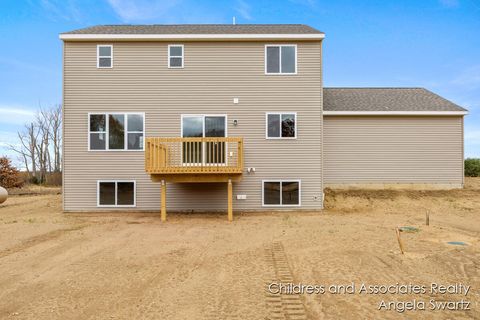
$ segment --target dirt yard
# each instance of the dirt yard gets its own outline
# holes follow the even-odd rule
[[[61,209],[61,196],[58,189],[51,189],[39,195],[35,192],[14,195],[0,207],[0,319],[367,319],[480,319],[480,179],[468,179],[466,190],[438,191],[327,191],[324,213],[253,213],[237,214],[233,223],[227,223],[225,215],[169,215],[168,223],[161,223],[158,214],[62,214]],[[373,294],[359,293],[361,285],[396,285],[426,285],[427,292],[419,294]],[[326,286],[325,294],[277,294],[270,283]],[[425,310],[407,311],[379,309],[381,302],[412,301],[426,301]],[[431,283],[446,285],[460,283],[472,287],[467,295],[429,292]],[[470,310],[445,311],[429,310],[431,298],[437,303],[468,301]],[[411,226],[419,228],[418,232],[401,233],[406,253],[400,253],[395,231],[396,226]],[[354,294],[328,292],[352,283],[356,285]],[[430,226],[425,225],[426,209],[430,212]],[[448,241],[463,241],[466,245],[450,245]]]

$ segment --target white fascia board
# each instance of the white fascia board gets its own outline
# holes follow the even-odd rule
[[[428,115],[435,116],[454,116],[452,115],[463,116],[469,113],[466,111],[323,111],[323,115],[328,116],[355,116],[376,115],[380,116],[391,115],[407,115],[428,116]]]
[[[62,40],[75,40],[79,41],[84,40],[190,40],[194,41],[207,40],[288,40],[320,40],[324,38],[325,34],[60,34],[59,38]]]

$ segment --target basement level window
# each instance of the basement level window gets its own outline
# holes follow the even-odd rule
[[[299,206],[300,204],[301,184],[300,180],[265,180],[262,182],[263,186],[263,191],[262,196],[263,202],[263,206]]]
[[[136,181],[112,181],[97,181],[97,206],[102,207],[134,207],[136,204]]]
[[[113,66],[113,46],[111,45],[98,45],[97,48],[97,68],[112,68]]]
[[[184,46],[182,45],[169,45],[168,48],[168,67],[171,68],[183,68],[184,66]]]
[[[265,74],[271,75],[296,74],[297,62],[297,45],[265,45]]]

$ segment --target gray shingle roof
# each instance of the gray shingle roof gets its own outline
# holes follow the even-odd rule
[[[323,33],[309,26],[301,24],[239,24],[235,25],[229,24],[187,24],[183,25],[99,25],[63,33],[61,34],[176,34],[180,35],[185,34],[323,34]]]
[[[324,103],[323,107],[324,111],[465,111],[467,110],[445,99],[434,93],[423,88],[324,88]]]

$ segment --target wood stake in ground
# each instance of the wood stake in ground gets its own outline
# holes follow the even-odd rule
[[[429,226],[429,212],[427,209],[426,214],[426,226]]]
[[[399,227],[398,227],[394,230],[396,230],[396,234],[397,238],[401,253],[404,254],[404,249],[400,234],[400,232],[401,232]]]

